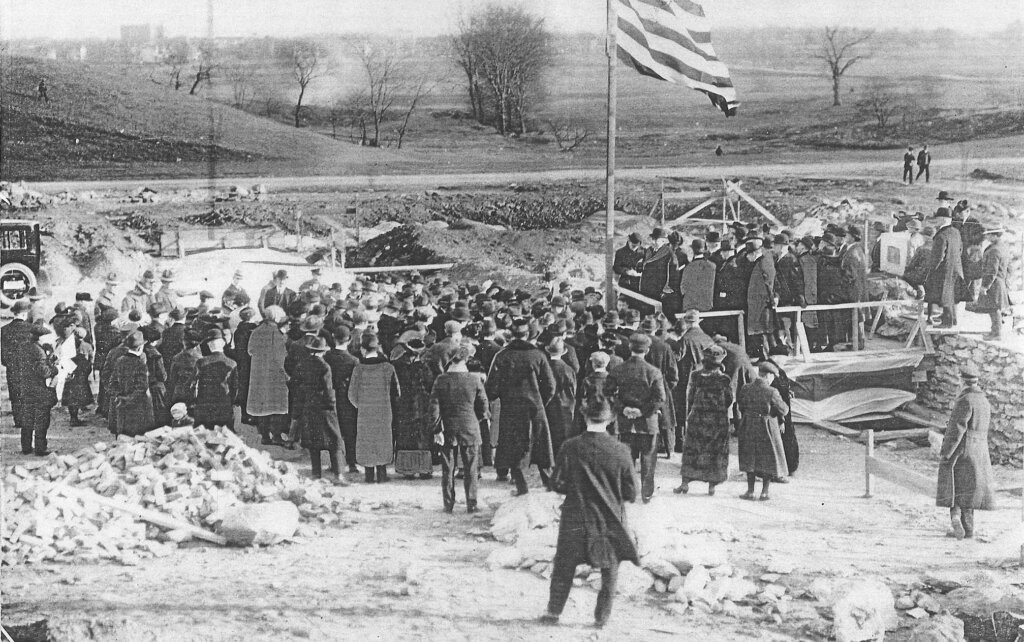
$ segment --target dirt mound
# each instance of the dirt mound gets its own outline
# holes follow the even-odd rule
[[[417,230],[413,226],[403,225],[367,241],[354,250],[350,250],[346,255],[346,267],[369,267],[434,264],[446,262],[445,257],[421,244]]]
[[[975,168],[969,175],[970,178],[978,180],[1005,180],[1009,177],[980,168]]]

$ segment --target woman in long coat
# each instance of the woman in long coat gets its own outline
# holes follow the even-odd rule
[[[950,508],[951,524],[951,536],[959,538],[974,536],[974,510],[995,510],[995,504],[988,441],[991,413],[991,407],[984,393],[978,385],[979,371],[975,365],[968,363],[960,369],[964,388],[955,403],[948,422],[940,452],[940,464],[937,483],[936,506]]]
[[[767,253],[763,253],[752,262],[750,277],[747,282],[746,313],[746,331],[749,336],[764,335],[771,335],[775,332],[770,310],[774,308],[776,272],[773,259]],[[758,239],[748,239],[748,248],[752,246],[760,247],[762,241]],[[750,260],[746,256],[736,260],[741,263]]]
[[[160,341],[160,334],[155,328],[148,326],[141,330],[146,342],[144,350],[149,378],[150,393],[153,405],[154,421],[156,426],[166,426],[170,424],[169,404],[167,402],[167,391],[166,384],[168,376],[161,353],[153,343]]]
[[[360,340],[362,355],[359,365],[354,367],[348,393],[350,401],[357,410],[356,447],[356,463],[365,467],[365,475],[367,483],[382,483],[388,481],[387,464],[392,462],[394,453],[393,432],[393,409],[401,392],[395,369],[379,351],[379,340],[375,334],[363,333]]]
[[[116,434],[124,434],[130,436],[144,434],[155,427],[152,398],[149,385],[150,379],[147,361],[144,351],[145,341],[141,332],[135,331],[126,338],[124,345],[126,353],[118,358],[113,368],[111,383]]]
[[[247,411],[251,365],[252,361],[249,351],[249,343],[253,332],[258,326],[251,321],[255,311],[247,307],[242,310],[240,314],[241,321],[237,327],[233,336],[233,349],[229,356],[237,363],[239,386],[238,396],[236,403],[242,410],[241,417],[242,423],[253,425],[254,420]]]
[[[263,320],[250,336],[248,350],[251,359],[248,396],[244,410],[254,419],[265,444],[274,441],[280,442],[288,430],[288,378],[283,364],[287,355],[287,340],[281,328],[286,322],[285,312],[277,306],[268,306]]]
[[[681,485],[675,489],[676,493],[687,493],[689,482],[694,480],[708,482],[708,495],[714,495],[715,486],[727,480],[728,472],[730,430],[729,409],[734,401],[731,378],[725,372],[722,365],[727,352],[719,346],[713,346],[705,353],[702,368],[691,375],[687,395],[687,420],[682,449]]]
[[[1002,312],[1009,307],[1009,301],[1006,284],[1008,273],[1008,261],[1000,242],[1003,229],[988,230],[985,235],[991,242],[984,252],[981,271],[980,294],[974,310],[989,314],[991,321],[991,333],[985,338],[993,340],[999,340],[1003,337],[1002,324]]]
[[[396,344],[393,350],[391,364],[395,371],[401,393],[394,408],[393,429],[396,451],[431,453],[433,446],[433,432],[429,422],[429,400],[434,378],[429,367],[421,358],[425,345],[420,339],[415,338]],[[424,456],[423,463],[415,469],[403,458],[401,471],[408,479],[418,474],[425,479],[432,475],[432,459]]]
[[[121,334],[114,324],[118,317],[117,311],[113,309],[106,309],[100,314],[94,327],[95,342],[93,367],[100,372],[98,390],[96,414],[106,418],[108,406],[106,378],[101,375],[107,354],[121,342]]]
[[[758,365],[759,376],[739,390],[737,398],[741,419],[738,454],[740,470],[747,473],[748,490],[741,498],[753,501],[756,478],[761,477],[763,484],[760,500],[764,501],[769,499],[770,480],[787,476],[788,472],[781,435],[780,423],[788,410],[788,406],[784,403],[778,390],[770,387],[778,372],[776,367],[769,362],[763,362]]]
[[[341,435],[336,406],[336,400],[331,371],[323,356],[330,348],[321,337],[309,337],[305,343],[309,355],[299,363],[296,370],[297,387],[302,411],[300,439],[301,446],[309,452],[313,478],[318,479],[322,476],[321,451],[327,450],[330,460],[330,470],[337,483],[345,483],[340,474],[340,463],[344,456],[344,443]]]

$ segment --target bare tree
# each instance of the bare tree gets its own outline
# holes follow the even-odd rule
[[[516,131],[526,133],[528,112],[537,93],[541,74],[551,61],[549,37],[542,18],[533,16],[520,7],[506,7],[498,5],[488,5],[460,24],[454,47],[457,52],[461,46],[470,49],[457,58],[466,73],[471,90],[476,97],[478,108],[478,121],[493,125],[503,136]]]
[[[189,95],[195,95],[199,88],[204,83],[209,83],[216,68],[215,61],[215,46],[213,42],[209,41],[204,41],[198,45],[198,56],[195,63],[193,82],[189,91]]]
[[[313,41],[304,40],[293,43],[288,53],[292,76],[299,86],[299,93],[294,111],[294,127],[300,127],[302,102],[308,85],[315,79],[321,76],[324,71],[324,53],[320,45]]]
[[[889,125],[892,118],[898,114],[901,108],[899,99],[891,87],[877,81],[869,86],[863,98],[857,103],[857,107],[861,109],[864,113],[874,118],[879,129],[886,129]]]
[[[404,111],[396,128],[396,147],[400,150],[411,118],[417,107],[420,100],[431,92],[433,85],[428,85],[426,80],[421,79],[421,81],[415,85],[409,98],[409,102]]]
[[[183,38],[176,38],[171,40],[168,46],[168,50],[163,62],[167,72],[168,85],[176,91],[181,89],[183,83],[182,78],[182,73],[189,64],[191,59],[191,49],[187,41]]]
[[[545,121],[555,138],[560,151],[565,152],[571,152],[574,150],[587,139],[591,132],[590,128],[583,127],[565,122]]]
[[[359,58],[366,74],[367,90],[364,96],[366,100],[367,112],[374,135],[367,143],[371,146],[381,146],[380,132],[381,124],[385,121],[396,99],[397,79],[399,64],[398,56],[394,47],[376,47],[364,42],[359,49]]]
[[[224,74],[231,86],[232,92],[232,104],[235,108],[246,110],[250,107],[256,96],[256,89],[254,85],[255,69],[244,61],[237,61],[225,66]]]
[[[466,75],[472,118],[480,123],[484,117],[482,99],[482,93],[478,50],[479,46],[475,41],[478,35],[473,24],[463,15],[459,20],[456,33],[450,38],[451,56]]]
[[[830,72],[833,86],[833,106],[841,106],[841,78],[853,65],[869,57],[868,54],[859,54],[857,48],[872,37],[872,32],[845,31],[838,27],[825,27],[819,50],[814,57],[825,62]]]

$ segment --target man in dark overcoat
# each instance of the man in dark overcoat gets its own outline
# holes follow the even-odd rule
[[[668,236],[663,228],[655,228],[652,232],[651,237],[654,245],[646,251],[640,283],[640,293],[650,298],[661,301],[669,286],[669,280],[673,272],[678,270],[676,255],[668,242]],[[649,306],[645,306],[644,313],[650,313],[654,311]]]
[[[55,390],[47,385],[47,381],[57,375],[57,369],[39,343],[40,338],[51,333],[45,326],[31,325],[28,330],[28,341],[19,345],[14,359],[18,362],[17,373],[19,378],[22,424],[20,433],[22,454],[49,455],[47,434],[51,418],[51,409],[56,405],[57,399]]]
[[[867,287],[867,277],[868,265],[867,258],[862,242],[862,234],[860,228],[851,224],[846,231],[847,242],[840,254],[840,265],[844,286],[842,290],[846,302],[862,302],[868,300]],[[852,321],[856,320],[858,334],[857,341],[859,349],[864,350],[864,315],[862,310],[854,309],[848,314],[841,315]]]
[[[351,474],[359,472],[356,463],[355,454],[357,411],[349,399],[348,392],[353,370],[360,360],[349,352],[351,336],[348,326],[340,325],[333,330],[335,343],[334,348],[325,353],[323,358],[331,369],[333,387],[336,399],[336,410],[344,446],[346,463]]]
[[[991,415],[991,406],[979,384],[980,372],[976,365],[969,362],[961,367],[961,377],[964,387],[956,400],[948,421],[940,451],[940,464],[937,483],[936,506],[950,508],[951,528],[949,536],[959,539],[974,537],[974,510],[995,510],[995,503],[988,440]]]
[[[641,273],[637,270],[645,257],[641,244],[641,237],[634,231],[627,238],[627,244],[615,251],[613,265],[613,271],[618,277],[618,286],[634,291],[639,291]]]
[[[193,330],[188,330],[183,338],[184,349],[172,358],[167,379],[168,404],[184,403],[190,415],[194,413],[195,397],[194,387],[196,363],[203,357],[200,346],[203,337]]]
[[[709,259],[705,253],[704,241],[696,238],[691,244],[693,259],[681,270],[679,288],[682,294],[682,310],[710,311],[714,307],[715,283],[717,268],[716,264]]]
[[[126,351],[114,364],[111,379],[111,393],[113,398],[116,434],[137,435],[144,434],[155,427],[155,423],[147,362],[144,352],[145,340],[141,332],[135,330],[125,339],[124,346]]]
[[[22,380],[20,373],[22,347],[34,342],[28,317],[31,310],[31,304],[26,298],[14,302],[11,308],[14,319],[0,329],[0,361],[6,370],[8,393],[11,404],[14,423],[15,427],[24,428],[21,403],[22,397]]]
[[[803,296],[800,305],[816,305],[818,301],[818,258],[813,254],[814,240],[810,235],[799,239],[797,246],[797,255],[801,273],[803,286]],[[803,311],[802,319],[807,335],[809,347],[818,345],[818,328],[819,322],[817,313],[813,311]]]
[[[486,384],[489,399],[500,399],[499,434],[495,464],[497,469],[509,469],[516,487],[515,495],[521,495],[528,492],[525,474],[531,464],[538,465],[543,483],[548,486],[548,472],[554,461],[550,435],[544,409],[555,391],[553,374],[544,353],[528,341],[530,326],[529,319],[519,318],[512,323],[512,339],[504,349],[495,356]]]
[[[744,271],[749,270],[746,293],[746,331],[749,338],[748,348],[755,349],[760,345],[771,346],[774,342],[773,310],[776,306],[777,295],[775,291],[776,273],[774,262],[771,256],[766,255],[763,250],[763,240],[759,237],[749,237],[746,242],[747,253],[737,260],[739,264],[749,264],[749,267],[744,266]]]
[[[804,280],[800,259],[791,251],[788,238],[783,235],[776,235],[773,239],[773,252],[775,259],[776,276],[775,287],[780,306],[806,306]],[[787,345],[792,345],[796,344],[795,325],[794,325],[796,313],[785,313],[777,315],[782,327],[778,328]]]
[[[660,371],[644,359],[651,346],[650,337],[638,333],[631,336],[629,340],[631,355],[624,363],[611,370],[606,380],[604,390],[606,395],[612,400],[620,439],[630,446],[633,461],[640,458],[641,476],[641,493],[644,503],[649,502],[655,490],[654,486],[659,426],[659,416],[663,409],[666,398],[664,381]]]
[[[929,257],[928,273],[924,284],[925,301],[928,305],[927,316],[931,318],[933,306],[938,304],[942,309],[942,315],[939,327],[954,327],[957,323],[956,298],[957,289],[964,276],[962,261],[962,242],[960,232],[952,224],[952,214],[948,208],[940,207],[933,216],[937,229],[932,242],[932,247]]]
[[[209,353],[197,361],[195,369],[195,408],[194,412],[195,424],[210,429],[223,425],[234,432],[234,403],[238,393],[238,375],[236,362],[224,355],[225,342],[223,332],[215,328],[207,331],[204,342]]]
[[[576,374],[568,364],[563,361],[563,356],[565,352],[565,344],[563,338],[555,336],[545,346],[553,376],[555,387],[554,394],[545,407],[546,416],[552,443],[552,450],[556,455],[567,436],[572,430],[576,399],[577,385],[577,379]]]
[[[601,571],[602,581],[595,608],[595,624],[600,628],[606,624],[611,612],[619,564],[623,561],[638,563],[638,553],[625,523],[624,502],[635,502],[636,484],[629,450],[606,431],[613,415],[606,399],[597,397],[584,410],[587,426],[585,433],[566,442],[560,451],[552,483],[554,490],[567,496],[561,510],[558,541],[553,564],[548,607],[541,621],[551,624],[557,623],[568,597],[578,564],[587,564]]]
[[[723,255],[729,256],[716,274],[716,293],[714,310],[745,310],[752,264],[741,257],[732,254],[732,249],[725,250],[726,242],[723,240]],[[739,340],[737,325],[733,317],[708,320],[708,331],[714,334],[723,334],[734,342]]]
[[[1009,273],[1009,261],[1001,243],[1001,238],[1004,232],[1002,227],[985,230],[985,237],[990,243],[983,253],[981,272],[982,276],[977,304],[975,311],[989,314],[991,322],[991,332],[985,339],[1000,341],[1003,337],[1003,331],[1002,314],[1010,305],[1008,294],[1007,281]]]
[[[301,399],[300,440],[302,447],[308,451],[310,456],[312,476],[319,479],[322,475],[321,451],[327,450],[329,457],[330,469],[335,485],[349,485],[340,472],[340,464],[345,447],[340,430],[337,414],[337,400],[330,367],[323,357],[330,349],[325,339],[318,336],[306,336],[304,346],[309,354],[297,364],[296,375],[298,383],[296,390]]]
[[[671,346],[664,340],[656,336],[657,324],[653,317],[646,317],[640,325],[639,329],[641,333],[649,337],[651,341],[651,346],[645,357],[646,361],[657,368],[661,372],[665,388],[666,399],[661,413],[659,417],[659,427],[660,443],[665,449],[667,456],[674,452],[681,452],[681,435],[677,435],[677,414],[673,396],[679,382],[679,373],[677,361]]]

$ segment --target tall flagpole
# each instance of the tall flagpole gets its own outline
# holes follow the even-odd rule
[[[606,51],[608,59],[607,132],[606,195],[606,212],[605,265],[606,269],[605,286],[606,309],[614,310],[616,306],[615,282],[613,268],[615,249],[614,245],[615,223],[615,148],[616,126],[616,80],[615,71],[617,54],[616,41],[617,20],[614,4],[617,0],[607,0],[607,18]]]

